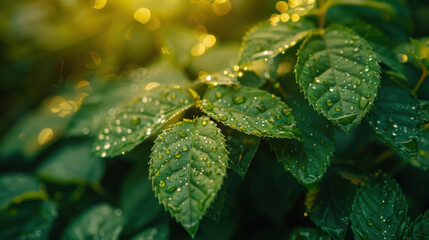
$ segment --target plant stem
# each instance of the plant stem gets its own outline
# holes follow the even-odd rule
[[[319,18],[319,22],[318,27],[320,28],[324,28],[325,23],[326,19],[326,14],[329,8],[333,6],[334,5],[334,1],[333,0],[329,0],[320,4],[324,4],[320,6]]]
[[[415,86],[413,90],[413,93],[416,94],[420,86],[426,78],[427,76],[427,71],[426,67],[422,64],[421,63],[422,67],[422,74],[419,80]]]

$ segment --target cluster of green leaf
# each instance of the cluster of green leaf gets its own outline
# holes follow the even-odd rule
[[[408,20],[407,5],[401,0],[345,0],[303,1],[315,6],[295,21],[275,17],[254,27],[245,35],[239,57],[233,65],[224,68],[206,67],[212,71],[192,81],[167,60],[162,60],[145,69],[136,70],[115,85],[101,82],[84,101],[79,111],[71,117],[53,119],[40,112],[10,131],[3,141],[0,152],[7,160],[1,163],[13,166],[12,157],[21,151],[28,159],[36,155],[43,159],[30,174],[11,171],[0,175],[0,239],[42,239],[59,236],[63,239],[176,239],[176,229],[164,209],[193,237],[207,239],[232,238],[239,227],[236,219],[252,215],[235,206],[251,204],[275,225],[280,226],[298,198],[305,199],[305,214],[313,224],[285,231],[291,239],[345,239],[353,236],[357,239],[429,239],[429,210],[412,221],[408,215],[408,205],[404,194],[393,176],[410,163],[413,171],[426,173],[429,166],[429,104],[418,94],[429,68],[429,41],[425,39],[408,39],[409,27],[401,17]],[[34,138],[20,135],[21,126],[39,128],[38,124],[47,125],[45,119],[55,122],[59,129],[64,129],[64,143],[48,157],[40,153],[43,149],[34,146]],[[184,53],[177,51],[170,62],[191,62]],[[408,71],[422,72],[420,79],[411,79],[402,62],[408,61]],[[382,166],[392,154],[398,158],[395,165]],[[204,223],[204,215],[220,223],[214,227]],[[274,156],[284,169],[268,164]],[[236,173],[249,183],[243,191],[243,183],[235,177]],[[239,196],[242,192],[251,199],[249,204]],[[67,226],[60,232],[53,231],[56,225]],[[256,166],[249,179],[247,174],[252,165]],[[256,154],[263,163],[252,162]],[[391,174],[378,172],[375,168],[382,168]],[[82,195],[87,195],[87,203],[80,200]],[[112,183],[118,179],[126,179],[121,183]],[[304,198],[302,185],[308,190]],[[360,148],[364,151],[346,154]],[[373,148],[388,150],[372,152]],[[351,154],[355,159],[343,159]],[[373,134],[377,139],[366,137]]]

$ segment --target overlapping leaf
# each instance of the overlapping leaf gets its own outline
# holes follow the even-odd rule
[[[352,209],[351,219],[353,231],[356,239],[401,239],[405,236],[405,232],[408,221],[407,214],[408,207],[405,198],[399,185],[390,177],[384,174],[377,173],[369,178],[358,191],[355,197]]]
[[[75,219],[72,222],[66,229],[63,234],[61,238],[63,240],[88,239],[110,239],[114,240],[118,239],[124,225],[124,217],[120,209],[116,209],[109,205],[104,203],[101,203],[87,210]]]
[[[307,208],[309,216],[313,222],[334,239],[344,239],[349,223],[352,204],[357,188],[357,186],[337,176],[332,176],[328,175],[313,192],[308,192],[305,204]]]
[[[136,98],[141,96],[147,92],[146,89],[156,84],[173,84],[184,87],[190,82],[184,73],[177,69],[167,61],[159,61],[146,68],[140,68],[132,71],[125,76],[121,76],[113,81],[99,82],[99,79],[94,79],[91,83],[94,91],[84,100],[80,109],[75,115],[71,123],[68,127],[67,134],[70,136],[77,136],[88,135],[93,136],[97,135],[106,121],[110,121],[118,112],[123,105]]]
[[[162,85],[153,89],[144,96],[135,100],[134,102],[124,107],[114,118],[107,122],[99,134],[94,144],[93,149],[96,156],[103,157],[109,156],[110,157],[116,156],[131,150],[154,133],[161,129],[165,123],[178,114],[191,107],[193,103],[191,98],[187,92],[182,88],[166,85]]]
[[[330,237],[328,236],[318,229],[314,228],[295,228],[289,238],[291,240],[313,240],[317,239],[318,240],[330,240]]]
[[[91,145],[86,142],[74,145],[72,144],[64,147],[55,152],[44,162],[37,169],[37,175],[44,180],[56,183],[69,184],[87,184],[92,185],[100,182],[103,176],[104,170],[104,163],[102,160],[91,155]]]
[[[276,96],[265,91],[246,87],[236,86],[232,87],[220,86],[208,88],[203,100],[199,104],[201,109],[208,115],[232,128],[236,129],[244,133],[258,136],[282,138],[299,138],[300,133],[296,126],[295,121],[290,108]]]
[[[429,238],[429,211],[426,211],[425,213],[417,218],[411,227],[410,232],[412,239],[417,239],[428,240]]]
[[[383,86],[379,91],[378,99],[375,103],[373,111],[368,116],[369,123],[376,133],[386,142],[402,152],[407,160],[411,156],[416,156],[418,151],[418,142],[422,134],[422,122],[419,104],[416,98],[407,90],[391,86]]]
[[[169,228],[166,226],[161,226],[163,225],[159,226],[153,227],[143,230],[141,233],[136,234],[131,240],[168,240],[169,238]]]
[[[7,208],[10,205],[15,202],[21,202],[25,200],[34,199],[44,199],[48,197],[41,182],[31,176],[21,173],[7,173],[0,175],[0,210]]]
[[[304,141],[277,139],[271,141],[271,147],[275,153],[277,158],[284,166],[286,170],[289,170],[296,179],[308,188],[312,190],[322,178],[330,162],[334,149],[334,132],[330,122],[320,116],[309,106],[301,95],[295,94],[289,95],[289,104],[292,108],[292,112],[297,120],[297,127],[301,130]]]
[[[260,138],[256,137],[252,135],[244,134],[238,131],[234,130],[230,128],[226,128],[222,131],[225,136],[227,143],[227,150],[231,153],[229,154],[230,162],[230,167],[243,178],[245,176],[255,154],[259,146]]]
[[[309,102],[319,113],[323,113],[326,117],[346,132],[348,133],[361,122],[366,113],[370,110],[376,96],[380,80],[379,74],[380,70],[377,60],[374,53],[365,41],[350,30],[340,26],[335,25],[325,30],[321,30],[308,37],[302,46],[298,56],[298,61],[296,67],[296,79]]]
[[[272,58],[292,47],[309,33],[310,30],[315,28],[314,23],[304,20],[297,22],[287,21],[289,22],[279,22],[273,25],[269,22],[265,22],[251,29],[247,34],[244,39],[241,56],[239,63],[239,65],[250,63],[254,61],[268,58]]]
[[[25,240],[32,239],[45,240],[49,239],[50,231],[54,221],[58,216],[58,212],[56,204],[50,201],[27,201],[29,202],[24,202],[17,205],[13,205],[4,211],[0,212],[0,239],[4,239]]]
[[[163,216],[163,211],[162,206],[160,206],[157,200],[153,195],[151,182],[148,178],[147,169],[147,165],[143,164],[146,166],[137,168],[129,174],[122,187],[122,192],[119,201],[119,205],[123,211],[128,221],[123,232],[133,232],[146,226],[158,216]]]
[[[228,157],[224,138],[215,124],[206,117],[202,117],[194,120],[187,120],[172,127],[160,134],[155,142],[151,156],[149,174],[155,194],[168,211],[176,218],[189,233],[191,236],[195,236],[201,219],[212,202],[222,185],[228,163]]]

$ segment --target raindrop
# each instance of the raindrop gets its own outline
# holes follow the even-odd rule
[[[140,122],[140,118],[136,116],[134,116],[130,118],[130,123],[135,126],[139,124]]]
[[[241,104],[245,101],[245,97],[241,96],[238,96],[234,98],[233,102],[236,104]]]
[[[170,186],[165,190],[169,193],[170,193],[174,191],[174,189],[175,191],[177,187],[175,186]]]
[[[159,187],[163,188],[163,186],[164,188],[166,184],[165,181],[161,180],[159,184]]]

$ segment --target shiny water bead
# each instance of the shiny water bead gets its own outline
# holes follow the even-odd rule
[[[130,118],[130,123],[135,126],[139,124],[140,122],[140,118],[136,116],[132,116],[134,117]]]
[[[245,101],[245,97],[241,96],[238,96],[234,98],[233,102],[236,104],[240,104],[244,102]]]

